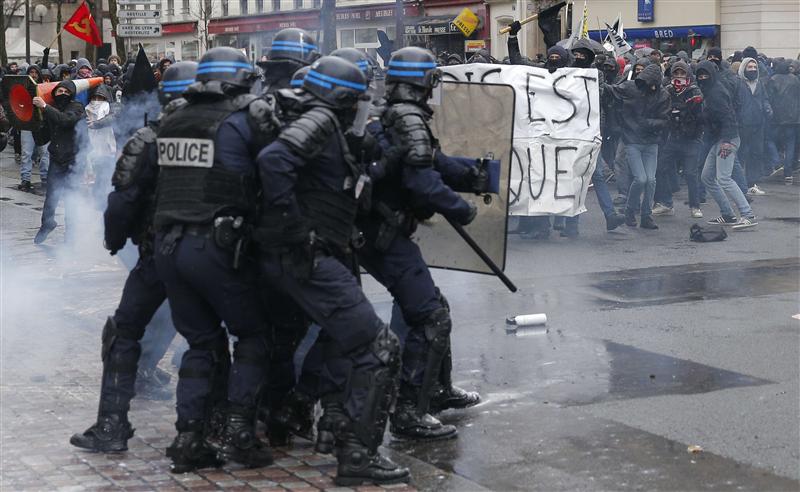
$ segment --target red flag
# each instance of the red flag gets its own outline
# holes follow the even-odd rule
[[[100,32],[92,17],[87,5],[84,1],[78,8],[64,26],[63,29],[77,37],[96,46],[102,46],[103,44]]]

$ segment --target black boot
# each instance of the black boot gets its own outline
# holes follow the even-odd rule
[[[411,474],[407,468],[401,467],[381,455],[376,451],[370,451],[352,432],[344,432],[336,453],[338,462],[337,475],[334,479],[336,486],[349,487],[372,483],[376,485],[408,482]]]
[[[74,446],[84,449],[96,452],[122,452],[128,450],[127,444],[127,440],[133,436],[134,430],[129,423],[125,414],[121,413],[111,414],[101,415],[95,424],[81,434],[74,434],[70,439],[70,443]]]
[[[628,211],[626,209],[625,220],[625,224],[630,227],[635,227],[637,226],[637,222],[636,217],[634,212]]]
[[[641,219],[640,227],[644,229],[655,230],[659,229],[658,228],[658,227],[650,215],[646,215],[648,216],[642,216]]]
[[[476,392],[467,391],[451,384],[450,385],[437,387],[433,392],[430,403],[430,412],[436,414],[448,409],[461,409],[474,406],[481,402],[481,396]]]
[[[621,214],[617,213],[613,213],[606,217],[606,227],[607,231],[611,231],[616,229],[619,226],[625,223],[625,217]]]
[[[423,413],[419,412],[415,403],[407,400],[399,400],[396,405],[394,413],[391,415],[390,426],[390,431],[396,438],[418,440],[439,440],[453,438],[457,437],[457,430],[455,426],[442,424],[439,420],[427,413]]]
[[[322,454],[331,454],[334,450],[336,443],[336,436],[342,433],[349,423],[349,419],[345,413],[344,409],[341,403],[337,402],[322,401],[323,413],[317,424],[317,439],[315,445],[315,451]]]
[[[166,450],[166,456],[172,460],[171,473],[185,473],[204,468],[214,468],[222,466],[223,462],[217,458],[216,453],[203,439],[202,427],[202,423],[198,422],[191,422],[185,427],[188,429],[193,429],[180,431],[172,443]]]
[[[263,467],[272,464],[273,460],[270,450],[256,435],[255,428],[255,417],[253,411],[239,407],[231,405],[228,412],[221,437],[221,445],[218,451],[218,458],[225,461],[234,461],[251,468]]]
[[[293,434],[310,441],[313,440],[314,412],[314,408],[316,401],[312,396],[296,391],[292,391],[286,398],[280,408],[276,410],[271,420],[273,423],[283,427]]]

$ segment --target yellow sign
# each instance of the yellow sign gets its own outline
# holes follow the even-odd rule
[[[465,52],[471,53],[486,48],[486,40],[465,40]]]
[[[463,34],[465,37],[469,37],[474,32],[478,25],[479,19],[476,14],[472,12],[469,8],[464,8],[461,12],[452,22]]]

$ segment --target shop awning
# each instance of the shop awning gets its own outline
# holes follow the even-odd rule
[[[183,22],[179,23],[162,24],[162,33],[165,35],[191,33],[195,32],[197,27],[197,22]]]
[[[644,28],[626,28],[624,31],[625,37],[628,41],[635,39],[662,39],[685,38],[690,36],[715,37],[719,30],[719,26],[713,25],[702,25],[700,26],[675,26]],[[595,30],[589,30],[589,38],[599,41],[606,36],[606,31],[603,29],[599,31]]]
[[[301,28],[311,30],[320,29],[320,10],[315,10],[278,12],[263,15],[217,19],[212,19],[209,23],[208,32],[212,34],[225,34],[248,33],[267,31],[275,31],[286,28]]]
[[[461,34],[458,28],[451,22],[454,16],[446,15],[440,16],[433,16],[415,19],[405,19],[405,35],[436,35]]]

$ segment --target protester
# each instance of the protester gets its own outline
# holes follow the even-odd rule
[[[772,116],[772,110],[764,85],[760,80],[758,63],[755,59],[746,57],[742,61],[738,74],[740,81],[736,94],[738,113],[739,133],[741,144],[738,150],[738,156],[745,170],[748,188],[747,194],[753,196],[766,194],[758,186],[764,171],[764,152],[765,130],[768,121]]]
[[[60,198],[65,197],[65,237],[69,240],[72,233],[70,221],[74,212],[71,198],[65,195],[75,187],[72,169],[75,165],[75,159],[78,149],[76,127],[84,115],[83,105],[75,100],[76,86],[72,81],[62,81],[52,90],[53,105],[48,104],[40,97],[33,97],[33,104],[43,111],[45,125],[49,133],[49,150],[52,166],[48,173],[47,192],[42,214],[41,226],[34,240],[36,244],[42,243],[56,226],[55,213]]]
[[[796,150],[798,131],[800,127],[800,79],[790,72],[791,62],[782,59],[774,63],[775,74],[771,78],[766,87],[773,113],[772,125],[774,129],[776,149],[785,156],[780,161],[783,169],[784,183],[793,184],[793,173],[797,155]]]

